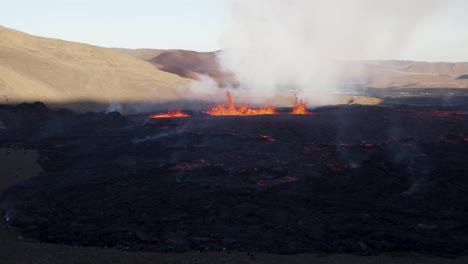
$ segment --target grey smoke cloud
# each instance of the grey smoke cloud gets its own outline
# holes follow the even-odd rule
[[[447,1],[437,0],[346,0],[231,0],[231,23],[220,41],[224,51],[219,56],[220,63],[226,69],[233,72],[253,99],[272,96],[279,90],[297,89],[302,97],[313,100],[319,97],[325,101],[330,100],[326,95],[335,90],[340,81],[339,77],[343,69],[342,62],[348,60],[377,59],[390,59],[399,58],[410,44],[415,31],[446,5]]]

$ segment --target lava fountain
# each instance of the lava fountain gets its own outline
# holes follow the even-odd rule
[[[304,115],[313,114],[307,110],[307,103],[303,100],[298,99],[297,96],[296,97],[293,109],[290,113],[290,114],[295,115]]]
[[[188,117],[189,115],[185,113],[180,110],[170,110],[166,113],[158,113],[152,114],[151,113],[150,118],[154,119],[159,118],[175,118]]]
[[[237,107],[232,96],[228,90],[227,94],[228,105],[220,104],[204,112],[205,113],[212,116],[242,116],[265,115],[273,115],[278,113],[275,107],[267,104],[260,108],[251,108],[246,104],[242,104]]]

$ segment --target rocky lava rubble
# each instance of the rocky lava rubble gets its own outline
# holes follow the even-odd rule
[[[462,111],[404,110],[365,106],[323,108],[308,116],[291,116],[213,117],[198,115],[182,119],[150,120],[144,117],[123,117],[116,113],[79,115],[65,110],[53,111],[40,104],[0,108],[6,129],[0,129],[0,145],[21,144],[39,150],[42,174],[10,189],[3,194],[1,208],[10,225],[16,226],[27,235],[47,242],[89,246],[112,247],[133,250],[182,251],[207,247],[214,249],[249,250],[280,253],[320,252],[347,252],[359,254],[373,254],[383,251],[414,251],[450,256],[464,253],[468,245],[468,174],[467,170],[468,150],[467,114]]]

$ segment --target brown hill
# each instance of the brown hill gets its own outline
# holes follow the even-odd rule
[[[346,63],[341,77],[346,81],[358,82],[362,86],[376,88],[402,87],[400,88],[468,88],[468,79],[462,77],[468,74],[468,62],[455,63],[435,62],[426,62],[406,61],[389,60],[385,61],[368,61],[350,62]],[[233,75],[222,70],[217,59],[217,52],[199,52],[183,50],[154,50],[148,49],[138,50],[118,49],[121,51],[141,59],[147,60],[154,64],[161,70],[176,74],[183,77],[193,79],[199,79],[202,75],[209,76],[222,86],[225,85],[239,85]],[[150,56],[157,54],[154,58],[148,59]]]
[[[107,104],[116,102],[123,103],[133,103],[138,102],[161,103],[181,100],[191,79],[199,79],[204,76],[212,77],[220,86],[238,85],[233,75],[222,70],[217,59],[217,52],[200,52],[181,50],[162,50],[142,49],[138,50],[102,48],[90,45],[34,36],[0,26],[0,99],[17,102],[24,101],[40,101],[65,105],[76,101],[88,101]],[[409,88],[468,88],[468,63],[435,63],[404,61],[363,61],[350,63],[344,72],[344,76],[358,81],[361,86],[380,88],[394,87]]]
[[[238,84],[233,75],[223,70],[220,65],[217,58],[217,52],[199,52],[187,50],[170,50],[148,49],[125,49],[115,48],[115,50],[135,57],[136,58],[148,61],[157,67],[158,69],[178,75],[182,77],[197,80],[204,77],[210,77],[221,86],[226,86],[231,85],[236,86]]]
[[[201,52],[182,50],[168,50],[149,60],[149,61],[157,66],[161,70],[173,73],[186,78],[199,79],[201,74],[208,76],[214,80],[220,85],[223,86],[236,83],[232,74],[226,72],[222,70],[217,59],[217,52]]]
[[[135,49],[117,48],[112,48],[115,50],[119,52],[125,53],[139,59],[144,60],[149,60],[157,56],[166,51],[167,50],[159,49]]]
[[[359,66],[361,70],[360,74],[363,86],[378,88],[387,88],[391,87],[404,88],[468,88],[468,80],[459,77],[468,74],[468,63],[454,63],[432,62],[396,61],[367,61],[361,62]]]
[[[149,63],[114,50],[90,45],[34,36],[0,26],[0,93],[2,100],[17,101],[42,101],[50,103],[64,104],[79,101],[89,101],[101,103],[120,102],[126,103],[137,102],[162,102],[179,99],[181,85],[187,83],[187,79],[157,69]]]
[[[405,70],[408,72],[413,72],[431,74],[459,76],[468,73],[468,63],[450,63],[438,62],[430,63],[418,62],[414,62],[407,66]]]

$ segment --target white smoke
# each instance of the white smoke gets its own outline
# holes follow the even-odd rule
[[[114,103],[111,103],[105,110],[106,115],[107,113],[116,112],[122,113],[123,112],[123,108],[122,104],[116,102],[112,102]]]
[[[201,100],[213,101],[214,102],[218,101],[221,97],[221,91],[218,86],[218,85],[213,79],[209,77],[204,75],[200,75],[198,80],[194,81],[191,81],[187,92],[190,93],[190,98]]]
[[[230,26],[221,39],[221,44],[224,50],[219,56],[220,63],[227,70],[233,72],[243,87],[249,90],[252,98],[273,96],[279,91],[289,90],[298,91],[300,96],[316,103],[315,99],[319,97],[327,103],[329,94],[335,90],[340,83],[340,77],[345,69],[343,62],[347,60],[382,59],[394,59],[399,58],[411,41],[414,31],[447,2],[440,0],[300,0],[231,0],[232,16]]]

